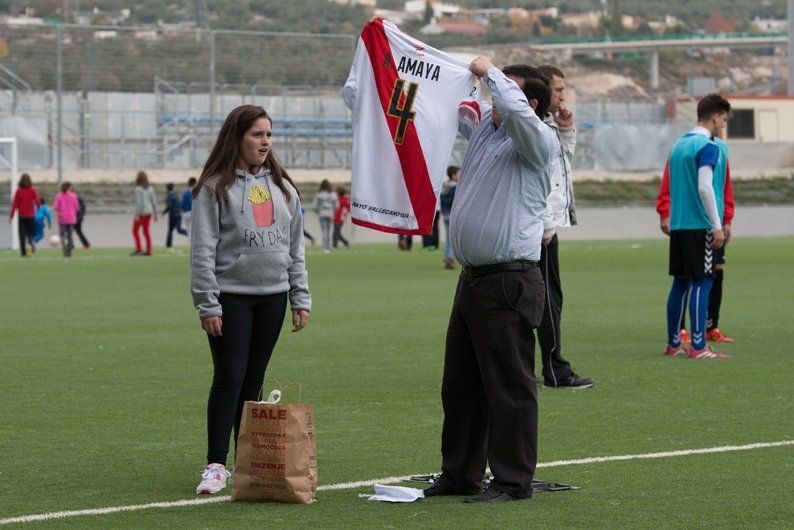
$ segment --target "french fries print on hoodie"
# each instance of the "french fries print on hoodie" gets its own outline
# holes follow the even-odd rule
[[[207,180],[193,202],[191,225],[191,293],[200,318],[223,315],[218,299],[220,293],[263,295],[288,292],[292,309],[312,310],[304,257],[303,220],[298,192],[288,182],[284,181],[291,194],[289,202],[273,181],[269,170],[263,168],[256,175],[237,169],[235,183],[228,189],[226,200],[217,196],[216,189],[221,177],[214,177]]]

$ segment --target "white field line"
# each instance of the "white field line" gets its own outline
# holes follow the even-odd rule
[[[794,439],[775,442],[759,443],[651,453],[597,457],[569,460],[562,460],[538,464],[536,468],[545,468],[631,460],[668,458],[672,457],[741,451],[794,445]],[[230,495],[206,497],[174,501],[70,511],[53,512],[0,519],[0,525],[58,519],[71,517],[103,515],[120,512],[149,509],[191,506],[225,502],[230,500]],[[381,478],[363,481],[340,483],[317,487],[318,491],[344,490],[372,486],[376,484],[390,484],[404,482],[414,475],[406,475]]]

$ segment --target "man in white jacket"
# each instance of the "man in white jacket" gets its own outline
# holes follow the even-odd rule
[[[577,225],[573,191],[571,167],[576,141],[576,131],[574,127],[573,114],[565,105],[565,77],[560,69],[551,65],[543,65],[538,68],[549,78],[552,95],[548,113],[544,121],[556,132],[560,144],[559,163],[552,175],[551,191],[547,199],[547,207],[544,216],[544,229],[541,259],[539,265],[546,284],[546,295],[543,319],[538,332],[538,339],[542,354],[542,371],[545,386],[557,388],[561,387],[584,388],[592,387],[595,383],[592,378],[582,378],[573,371],[569,363],[561,356],[561,345],[560,322],[563,298],[559,270],[557,228]]]

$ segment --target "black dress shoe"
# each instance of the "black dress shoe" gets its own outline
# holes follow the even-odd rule
[[[556,381],[544,381],[544,387],[561,388],[580,388],[580,389],[593,387],[595,383],[594,378],[583,378],[574,373],[573,372],[570,376]]]
[[[441,496],[470,495],[476,494],[482,491],[478,488],[473,488],[465,491],[457,490],[441,482],[437,482],[424,490],[424,497]]]
[[[474,496],[464,499],[464,502],[469,503],[480,503],[501,502],[522,500],[522,498],[516,497],[491,487]]]

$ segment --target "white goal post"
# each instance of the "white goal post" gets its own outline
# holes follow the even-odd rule
[[[0,170],[10,172],[10,186],[9,209],[17,188],[18,156],[18,152],[17,139],[14,137],[0,137]],[[15,215],[10,224],[10,228],[9,241],[11,241],[11,249],[19,249],[18,228],[18,217]]]

